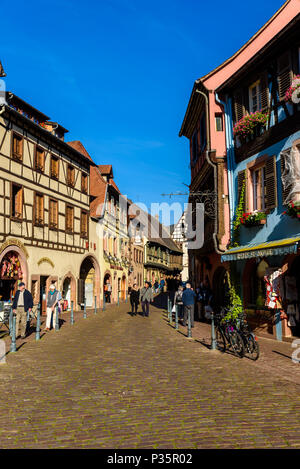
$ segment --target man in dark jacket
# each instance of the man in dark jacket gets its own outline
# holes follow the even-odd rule
[[[136,315],[137,313],[138,306],[139,304],[140,290],[136,288],[138,286],[135,284],[134,283],[133,287],[130,292],[130,301],[132,309],[132,315]]]
[[[33,299],[31,293],[25,289],[25,283],[21,282],[19,285],[19,289],[16,293],[13,303],[12,308],[13,308],[13,312],[16,316],[16,339],[19,335],[20,323],[21,321],[21,338],[26,338],[27,314],[28,311],[30,313],[33,307]]]
[[[184,313],[183,324],[185,327],[188,319],[188,315],[190,314],[191,322],[191,327],[194,327],[194,305],[196,296],[195,292],[191,289],[191,285],[188,283],[186,284],[186,288],[184,291],[182,295],[182,300],[184,308]]]

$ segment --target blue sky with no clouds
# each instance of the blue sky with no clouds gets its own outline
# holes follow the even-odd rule
[[[185,202],[185,197],[166,198],[160,194],[186,190],[185,184],[190,184],[188,140],[178,135],[194,81],[227,59],[249,39],[275,12],[283,4],[283,0],[253,0],[246,2],[234,0],[206,2],[199,0],[84,0],[53,0],[49,2],[14,0],[14,14],[10,8],[2,21],[1,48],[0,58],[7,74],[6,87],[68,129],[67,140],[81,140],[97,164],[113,164],[115,179],[121,191],[136,202],[144,203],[149,207],[152,202]]]

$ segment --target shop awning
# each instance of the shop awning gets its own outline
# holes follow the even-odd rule
[[[298,244],[300,241],[300,236],[288,238],[275,241],[265,242],[266,243],[250,244],[230,249],[221,256],[221,262],[247,259],[255,257],[264,257],[297,253]]]

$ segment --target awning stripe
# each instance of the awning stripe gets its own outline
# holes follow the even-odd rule
[[[221,262],[247,259],[257,257],[272,256],[289,254],[293,253],[297,253],[298,243],[300,240],[300,236],[291,238],[275,241],[265,242],[267,243],[251,244],[231,249],[223,254],[221,257]]]

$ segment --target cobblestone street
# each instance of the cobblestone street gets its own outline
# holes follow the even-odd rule
[[[192,340],[186,338],[184,328],[177,332],[168,324],[165,310],[152,306],[149,318],[129,315],[129,304],[120,306],[109,306],[105,312],[89,312],[87,320],[77,315],[74,327],[66,322],[59,332],[49,332],[37,343],[32,335],[16,353],[7,355],[7,363],[0,366],[2,408],[1,417],[1,448],[152,448],[156,449],[211,448],[300,448],[300,364],[293,364],[289,357],[293,350],[290,344],[279,344],[266,339],[260,340],[262,357],[256,362],[209,350],[209,325],[195,325]]]

